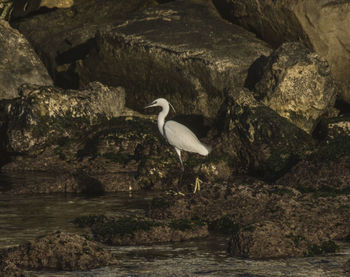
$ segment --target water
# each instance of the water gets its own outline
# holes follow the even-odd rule
[[[345,262],[350,259],[350,243],[340,243],[341,251],[335,255],[307,258],[256,260],[234,258],[227,255],[227,238],[216,236],[184,242],[141,246],[107,247],[119,257],[119,265],[105,267],[85,272],[33,272],[37,276],[76,276],[80,277],[87,276],[226,276],[248,277],[279,276],[337,277],[344,276],[342,267]],[[71,223],[77,216],[93,214],[120,215],[144,215],[144,211],[155,194],[145,193],[116,193],[93,197],[69,194],[33,195],[14,195],[0,194],[0,248],[16,245],[57,230],[80,233],[84,231]],[[12,182],[39,182],[35,177],[29,178],[21,176],[8,178],[3,176],[0,180],[0,188],[9,188]],[[41,182],[46,178],[39,178]]]

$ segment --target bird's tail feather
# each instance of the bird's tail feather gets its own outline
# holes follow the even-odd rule
[[[207,149],[208,153],[209,154],[212,150],[212,146],[208,145],[204,143],[202,143],[205,148]]]

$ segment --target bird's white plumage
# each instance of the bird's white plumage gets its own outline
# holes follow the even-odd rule
[[[209,154],[209,149],[200,142],[196,136],[190,129],[183,125],[175,121],[170,120],[165,122],[163,129],[164,129],[164,136],[169,143],[173,146],[181,150],[197,153],[205,156]]]

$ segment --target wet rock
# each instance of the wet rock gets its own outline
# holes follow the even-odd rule
[[[77,218],[75,221],[80,227],[89,226],[96,240],[105,243],[115,245],[133,245],[181,241],[196,238],[208,236],[208,229],[206,224],[198,220],[180,219],[175,219],[168,222],[158,222],[140,218],[124,217],[117,219],[110,218],[103,216],[89,216]]]
[[[300,43],[284,43],[268,57],[262,78],[255,86],[255,93],[257,98],[281,116],[286,118],[296,126],[311,134],[322,116],[334,105],[336,97],[336,89],[327,61],[315,53],[310,51]]]
[[[167,98],[176,108],[180,114],[200,115],[210,118],[215,117],[224,97],[224,90],[229,87],[234,87],[242,85],[246,82],[248,71],[253,62],[262,55],[269,55],[271,51],[269,47],[247,31],[220,18],[210,1],[174,1],[144,11],[130,18],[123,23],[100,31],[97,40],[97,46],[95,51],[91,51],[77,69],[82,81],[94,78],[102,82],[113,85],[119,84],[125,87],[128,92],[126,102],[128,106],[136,110],[140,109],[142,105],[150,102],[159,97]]]
[[[89,50],[94,44],[95,33],[100,28],[105,29],[107,24],[115,24],[119,23],[136,11],[158,4],[152,0],[113,1],[105,0],[97,2],[92,0],[75,0],[72,8],[49,10],[49,12],[42,12],[29,17],[21,18],[12,22],[12,23],[32,44],[45,64],[55,83],[61,87],[68,88],[77,88],[81,85],[79,79],[75,71],[75,63],[85,57]],[[54,2],[56,6],[62,1],[43,1],[42,4],[52,6]]]
[[[346,274],[350,274],[350,260],[348,260],[344,265],[344,271]]]
[[[305,192],[313,192],[322,195],[332,195],[345,194],[350,191],[350,138],[349,134],[350,128],[348,117],[339,117],[330,119],[323,123],[324,126],[319,131],[319,136],[323,139],[310,155],[306,156],[303,160],[299,162],[294,166],[282,177],[277,182],[278,184],[290,187],[294,187]]]
[[[150,217],[158,219],[181,218],[198,218],[208,223],[212,232],[220,232],[232,237],[230,248],[231,254],[253,258],[260,258],[298,256],[312,256],[337,251],[338,247],[333,241],[347,238],[350,231],[349,216],[350,209],[348,193],[322,193],[318,191],[303,191],[283,185],[267,184],[261,181],[242,176],[229,183],[203,183],[199,194],[187,194],[181,198],[167,197],[157,198],[153,200],[147,213]]]
[[[6,21],[0,20],[0,99],[10,99],[18,97],[18,87],[24,83],[40,85],[51,85],[52,81],[46,69],[26,39],[16,30],[10,27],[10,26]]]
[[[229,250],[232,255],[253,258],[268,258],[288,256],[294,256],[301,251],[295,245],[292,239],[287,237],[288,232],[281,225],[274,222],[267,221],[246,226],[238,231],[230,242]]]
[[[350,23],[350,18],[349,16],[350,8],[347,1],[334,1],[330,0],[322,1],[313,0],[309,1],[280,0],[276,1],[266,0],[262,1],[252,0],[237,0],[233,1],[215,0],[214,2],[224,17],[254,32],[267,41],[277,47],[282,43],[286,41],[301,41],[311,49],[314,49],[317,53],[326,58],[330,65],[332,73],[337,81],[342,82],[343,90],[342,98],[348,102],[350,101],[349,77],[350,59],[349,47],[350,43],[349,36],[350,38],[349,29],[343,27]]]
[[[272,110],[255,99],[249,90],[240,88],[229,90],[227,99],[221,109],[218,122],[219,136],[214,151],[226,154],[230,156],[238,172],[242,172],[247,171],[251,174],[261,177],[267,180],[273,180],[284,174],[285,172],[307,153],[313,143],[311,137],[306,133]]]
[[[96,243],[88,240],[78,235],[61,232],[57,232],[52,234],[39,238],[32,242],[15,247],[10,248],[0,251],[1,258],[0,267],[2,276],[8,276],[6,274],[16,271],[22,273],[26,270],[40,270],[44,269],[63,270],[85,270],[117,263],[116,258],[109,252]]]
[[[256,259],[265,258],[288,257],[293,256],[310,256],[336,252],[339,247],[332,241],[325,241],[319,245],[315,244],[310,244],[305,237],[292,235],[288,226],[282,226],[285,225],[278,222],[265,221],[257,223],[241,228],[238,232],[234,234],[234,238],[230,242],[229,250],[232,255],[252,258]]]

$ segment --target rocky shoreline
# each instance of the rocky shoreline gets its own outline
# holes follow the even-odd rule
[[[10,175],[15,172],[47,172],[57,177],[53,181],[26,186],[13,183],[0,194],[19,194],[69,192],[93,195],[121,191],[162,191],[164,196],[152,200],[146,218],[111,218],[102,214],[76,219],[77,225],[88,228],[96,242],[113,245],[129,245],[179,241],[206,236],[211,233],[222,233],[229,238],[228,253],[233,256],[256,259],[311,256],[338,252],[337,240],[350,240],[350,116],[349,87],[344,72],[349,72],[348,52],[325,52],[320,41],[322,30],[316,36],[302,18],[303,13],[315,21],[314,8],[322,15],[347,4],[339,1],[337,8],[332,1],[322,5],[311,0],[308,7],[300,0],[293,6],[287,1],[234,1],[184,0],[170,1],[117,1],[113,3],[76,0],[63,4],[56,1],[55,9],[33,4],[31,13],[20,15],[10,1],[0,1],[0,50],[2,58],[0,63],[0,164],[2,173]],[[56,233],[31,243],[2,251],[0,268],[8,273],[41,268],[74,270],[113,264],[116,258],[104,250],[99,251],[98,244],[72,234]],[[158,133],[154,115],[143,112],[143,106],[158,97],[165,97],[175,106],[177,113],[168,116],[187,125],[206,143],[213,146],[213,152],[206,158],[184,152],[185,172],[179,188],[180,168],[176,154]],[[67,252],[54,251],[47,261],[40,260],[41,248],[57,240],[77,245],[85,254],[78,259]],[[251,9],[257,3],[275,10],[280,17],[273,19],[264,14],[256,14]],[[194,181],[197,176],[203,181],[200,192],[192,194]],[[25,251],[37,257],[37,261],[17,258]],[[254,27],[250,22],[254,15],[267,20]],[[281,29],[265,30],[274,24],[278,19]],[[288,7],[291,18],[285,17],[282,7]],[[350,34],[344,31],[340,36],[344,41]],[[185,195],[166,192],[179,190]],[[327,23],[318,20],[315,27]],[[243,10],[252,12],[245,18]],[[85,253],[82,244],[91,249]],[[332,39],[327,44],[337,45]],[[74,251],[68,246],[64,251]],[[344,268],[349,271],[349,261]]]

